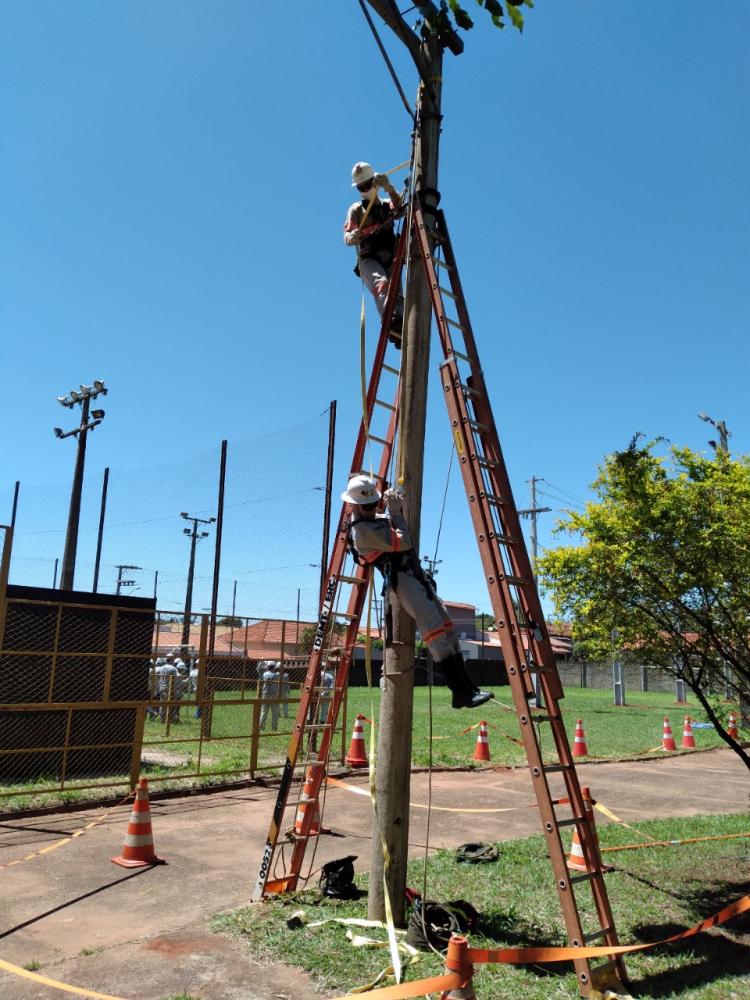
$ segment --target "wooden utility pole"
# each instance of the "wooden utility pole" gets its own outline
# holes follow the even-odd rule
[[[409,832],[409,813],[415,647],[415,622],[401,610],[396,592],[392,592],[393,626],[393,645],[385,651],[385,683],[381,699],[376,770],[377,814],[374,820],[368,906],[370,919],[385,919],[384,883],[389,893],[395,925],[405,925],[405,895]],[[418,552],[421,511],[426,410],[432,306],[423,268],[416,247],[412,242],[406,288],[400,410],[399,472],[405,492],[404,511],[414,548]],[[417,103],[415,152],[412,179],[412,197],[420,198],[428,227],[432,222],[437,200],[438,156],[441,121],[440,108],[443,42],[432,33],[420,45],[418,60],[413,50],[414,35],[405,25],[395,26],[385,19],[413,54],[421,77]],[[383,17],[382,4],[369,2]],[[391,863],[384,864],[383,841]],[[404,30],[412,37],[407,43]]]

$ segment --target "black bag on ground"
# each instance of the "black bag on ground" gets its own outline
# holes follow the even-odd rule
[[[362,892],[353,882],[354,874],[353,862],[358,856],[348,856],[327,863],[322,868],[319,883],[323,895],[329,898],[347,900],[359,898]]]
[[[479,842],[475,843],[467,843],[462,845],[456,849],[456,861],[460,863],[467,863],[476,864],[493,862],[498,860],[499,854],[495,846]]]
[[[421,951],[429,951],[431,947],[441,951],[446,948],[452,935],[460,932],[460,924],[456,914],[446,907],[437,902],[429,900],[423,904],[422,898],[417,898],[414,902],[413,910],[409,920],[406,939],[407,943]]]

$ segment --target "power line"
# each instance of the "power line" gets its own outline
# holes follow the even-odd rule
[[[545,483],[553,489],[576,502],[581,504],[585,504],[586,500],[582,498],[572,494],[559,487],[542,477],[541,481]]]

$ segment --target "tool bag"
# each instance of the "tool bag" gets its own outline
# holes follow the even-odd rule
[[[319,883],[323,895],[329,898],[347,900],[358,899],[362,893],[353,883],[354,873],[353,861],[357,859],[357,856],[347,856],[347,857],[329,862],[323,866]]]

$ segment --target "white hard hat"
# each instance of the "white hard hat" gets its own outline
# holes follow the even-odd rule
[[[364,162],[357,162],[352,169],[352,186],[356,186],[372,179],[375,173],[374,169],[371,164]]]
[[[341,499],[346,502],[358,505],[367,505],[377,503],[381,498],[381,494],[377,487],[376,481],[368,476],[360,474],[350,478],[347,488],[345,492],[341,494]]]

